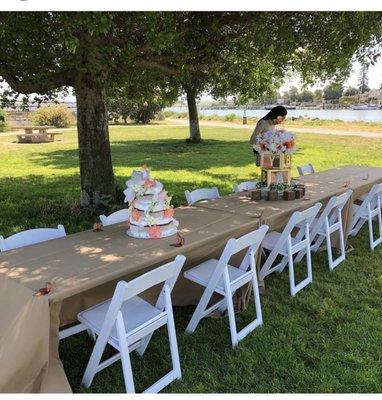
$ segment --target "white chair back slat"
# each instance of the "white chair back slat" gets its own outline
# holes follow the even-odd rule
[[[241,251],[246,248],[259,246],[262,240],[267,232],[269,228],[267,225],[263,225],[258,229],[256,230],[244,235],[237,239],[234,239],[235,243],[232,249],[232,251],[231,256]]]
[[[249,190],[253,190],[256,189],[257,185],[257,181],[245,181],[247,182],[242,182],[233,186],[233,189],[235,193],[238,193]]]
[[[197,202],[202,200],[215,199],[220,197],[219,191],[217,187],[212,187],[214,188],[203,188],[197,189],[191,192],[187,190],[185,192],[185,196],[189,206]]]
[[[344,207],[348,202],[353,192],[351,189],[338,196],[331,197],[321,214],[310,226],[310,233],[311,251],[316,253],[326,240],[329,269],[332,270],[345,260],[345,238],[342,220],[342,212]],[[332,240],[331,236],[334,232],[338,232],[340,255],[335,259],[333,258],[332,245]],[[295,262],[300,262],[306,253],[305,249],[295,256]]]
[[[293,213],[284,229],[270,253],[263,266],[261,269],[260,273],[263,278],[270,274],[273,270],[272,266],[276,260],[277,257],[283,249],[287,248],[288,239],[290,241],[292,232],[295,228],[299,230],[298,231],[295,237],[296,240],[301,242],[301,241],[306,239],[307,235],[309,236],[309,232],[305,229],[310,226],[310,225],[318,213],[322,205],[321,203],[316,203],[315,205],[303,211],[297,211]],[[285,258],[284,265],[286,265],[287,261]]]
[[[299,166],[297,168],[298,172],[300,176],[304,176],[304,175],[316,173],[315,172],[313,165],[310,163],[305,165]]]
[[[18,248],[35,244],[54,239],[60,238],[66,236],[65,229],[63,225],[58,225],[57,229],[53,228],[39,228],[23,231],[15,234],[7,238],[3,238],[3,236],[0,236],[0,251],[6,251]]]
[[[123,222],[128,220],[130,216],[130,212],[129,209],[123,209],[113,213],[108,216],[104,215],[100,215],[100,217],[99,217],[101,221],[103,226],[106,226]]]
[[[344,193],[338,196],[331,197],[324,209],[316,221],[316,223],[312,224],[310,230],[311,234],[310,236],[312,243],[316,239],[318,232],[323,229],[326,219],[330,226],[331,226],[339,221],[340,215],[344,207],[349,200],[353,192],[350,188]]]
[[[369,233],[369,238],[370,246],[371,250],[374,250],[376,246],[382,243],[382,212],[381,208],[382,200],[382,183],[378,184],[375,184],[357,209],[353,217],[352,222],[350,228],[349,234],[353,236],[357,235],[364,224],[368,221]],[[377,222],[378,226],[378,235],[375,240],[374,238],[373,220]]]
[[[369,207],[372,208],[377,209],[377,204],[382,195],[382,184],[375,184],[371,189],[357,210],[353,217],[352,224],[351,222],[350,232],[352,233],[356,227],[356,225],[360,223],[361,216],[367,213]],[[357,227],[357,234],[359,230]]]
[[[186,258],[182,255],[177,255],[175,260],[148,272],[138,277],[131,281],[127,282],[120,282],[118,283],[125,286],[125,290],[123,298],[123,302],[162,282],[166,282],[171,291],[180,272],[184,264]]]
[[[267,225],[263,225],[255,231],[249,233],[237,239],[233,238],[229,239],[222,253],[217,266],[214,272],[211,277],[210,282],[210,286],[215,288],[217,285],[232,256],[247,248],[248,250],[241,263],[245,265],[240,265],[241,269],[246,271],[250,265],[249,253],[251,252],[256,253],[263,239],[269,228]]]

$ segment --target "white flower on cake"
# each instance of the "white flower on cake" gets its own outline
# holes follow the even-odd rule
[[[172,201],[172,196],[167,196],[167,198],[165,200],[165,207],[168,208],[170,207],[171,199]]]
[[[157,222],[157,218],[154,217],[148,213],[145,213],[145,219],[149,226],[157,225],[156,224]]]

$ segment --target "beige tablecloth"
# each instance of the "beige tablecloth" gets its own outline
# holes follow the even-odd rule
[[[173,237],[157,240],[142,240],[129,238],[125,233],[126,228],[123,224],[107,227],[101,232],[85,231],[62,238],[0,254],[0,392],[71,392],[58,353],[58,328],[75,321],[77,312],[112,296],[117,280],[124,279],[128,280],[156,266],[171,260],[179,253],[187,256],[186,269],[211,257],[218,257],[228,238],[239,236],[256,228],[261,224],[257,214],[263,209],[262,220],[273,229],[280,229],[294,210],[306,208],[317,201],[326,202],[331,195],[347,190],[342,185],[348,179],[356,197],[367,192],[374,183],[382,181],[382,168],[345,167],[301,178],[306,184],[311,194],[310,201],[298,200],[287,202],[250,202],[247,197],[240,195],[227,196],[215,201],[204,202],[194,207],[183,207],[176,209],[176,217],[179,221],[182,234],[185,238],[185,245],[180,248],[170,246],[177,240]],[[173,305],[195,304],[201,296],[201,287],[180,277],[173,291]],[[46,282],[51,282],[54,288],[48,296],[34,297],[33,292],[44,286]],[[157,292],[146,293],[151,301]],[[351,214],[348,209],[346,219],[348,224]],[[368,179],[364,179],[367,171]]]

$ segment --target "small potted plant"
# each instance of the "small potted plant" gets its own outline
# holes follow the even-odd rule
[[[259,186],[259,182],[258,182],[255,189],[251,190],[250,194],[251,196],[251,200],[253,201],[257,201],[261,200],[262,196],[261,186],[260,188]]]
[[[296,194],[294,190],[292,188],[288,188],[283,191],[283,199],[288,201],[290,200],[294,200],[296,198]]]
[[[271,184],[269,188],[267,199],[270,201],[277,201],[278,199],[279,194],[278,191],[277,184]]]
[[[268,186],[267,188],[267,183],[264,181],[259,181],[258,183],[257,181],[256,188],[261,190],[261,197],[263,198],[267,198],[267,194],[269,190]]]

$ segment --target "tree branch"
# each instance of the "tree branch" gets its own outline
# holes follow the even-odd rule
[[[47,92],[63,86],[73,86],[75,79],[75,73],[74,69],[67,70],[50,73],[47,74],[47,79],[36,82],[36,81],[24,80],[15,74],[9,71],[6,64],[0,59],[0,74],[12,88],[14,90],[20,93],[26,94],[35,93],[43,94]]]

